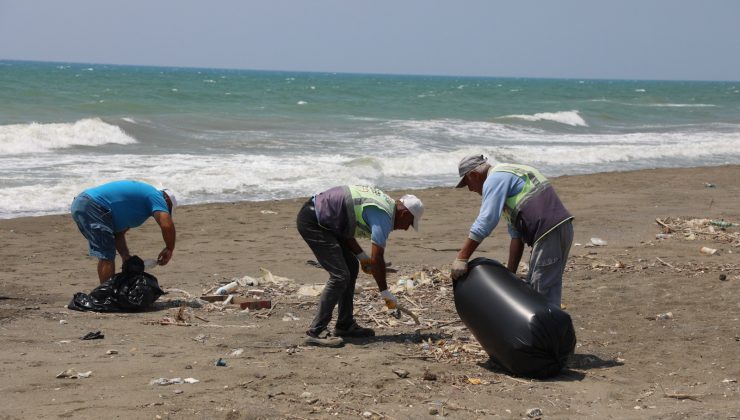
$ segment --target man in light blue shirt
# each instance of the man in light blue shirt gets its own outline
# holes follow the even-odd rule
[[[483,155],[470,155],[461,160],[458,168],[461,179],[456,188],[466,187],[482,196],[480,212],[471,229],[451,268],[452,279],[461,279],[466,275],[469,258],[483,240],[490,235],[502,216],[506,216],[509,233],[511,237],[507,267],[512,273],[516,273],[526,244],[532,248],[526,282],[551,303],[559,307],[562,296],[562,278],[573,238],[572,216],[564,206],[547,178],[536,169],[527,165],[502,163],[492,166]]]
[[[89,255],[98,258],[98,276],[101,284],[115,274],[115,256],[117,250],[124,263],[131,256],[127,244],[125,234],[131,228],[138,227],[151,217],[158,223],[166,246],[158,255],[157,264],[166,265],[171,258],[175,247],[176,233],[172,217],[172,212],[177,203],[174,193],[169,189],[159,190],[148,184],[139,181],[121,180],[87,189],[73,200],[71,210],[72,216],[80,231],[89,243]]]

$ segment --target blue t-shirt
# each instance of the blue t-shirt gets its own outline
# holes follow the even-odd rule
[[[83,191],[95,201],[111,210],[114,232],[119,232],[139,226],[145,222],[154,212],[161,211],[169,213],[169,209],[161,191],[150,185],[139,181],[124,180],[115,181],[91,188]]]
[[[500,219],[505,203],[506,198],[517,194],[521,191],[525,184],[524,180],[517,176],[509,172],[500,172],[490,171],[483,185],[482,192],[482,200],[479,215],[471,227],[470,231],[469,238],[480,243],[484,239],[489,236],[498,223]],[[520,238],[521,234],[509,223],[508,228],[509,233],[512,238]]]
[[[385,249],[387,239],[393,229],[393,224],[390,215],[376,206],[366,206],[363,211],[362,216],[365,222],[371,229],[371,242]]]

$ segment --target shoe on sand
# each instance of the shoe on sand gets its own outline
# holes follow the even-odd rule
[[[306,332],[305,344],[308,345],[323,347],[342,347],[344,344],[344,340],[340,337],[336,337],[331,335],[327,332],[320,334],[315,334],[310,332]]]
[[[343,328],[337,327],[334,332],[335,336],[346,337],[371,337],[375,335],[374,329],[359,326],[356,322],[355,322],[347,328]]]

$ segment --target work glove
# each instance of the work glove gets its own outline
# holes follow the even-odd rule
[[[452,264],[451,269],[451,276],[453,280],[457,280],[465,275],[467,271],[468,259],[461,259],[457,258]]]
[[[371,274],[372,276],[372,269],[373,269],[371,257],[366,253],[364,251],[356,255],[356,258],[359,260],[362,271],[367,274]]]
[[[384,300],[385,305],[389,309],[396,309],[398,302],[398,300],[396,296],[388,289],[381,291],[381,296]]]

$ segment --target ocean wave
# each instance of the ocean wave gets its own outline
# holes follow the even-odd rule
[[[516,127],[500,123],[484,121],[474,121],[450,119],[436,119],[432,120],[393,120],[386,123],[387,126],[397,132],[402,134],[411,139],[416,139],[426,137],[441,137],[454,138],[467,141],[479,139],[484,139],[514,137],[520,136],[522,133],[539,134],[544,133],[541,129],[526,127]]]
[[[73,123],[53,123],[41,124],[37,123],[4,125],[0,126],[0,156],[17,154],[50,152],[57,149],[63,149],[78,146],[98,146],[106,144],[128,144],[137,143],[136,139],[129,136],[118,127],[114,125],[108,124],[97,118],[79,120]]]
[[[0,188],[0,218],[67,212],[73,197],[85,188],[117,179],[139,179],[160,188],[169,187],[178,191],[178,198],[185,204],[247,200],[252,201],[305,197],[333,186],[345,184],[372,184],[387,190],[453,185],[457,178],[457,164],[464,155],[483,153],[491,163],[508,162],[529,164],[539,168],[548,176],[630,169],[714,165],[740,162],[740,132],[723,133],[714,131],[698,133],[657,133],[558,135],[548,134],[518,139],[515,143],[477,141],[469,144],[454,142],[444,149],[405,145],[397,148],[386,147],[364,152],[352,149],[337,153],[221,154],[214,155],[180,154],[145,155],[137,154],[113,154],[100,156],[92,162],[86,154],[67,153],[63,154],[44,153],[31,156],[0,156],[0,178],[7,180]],[[30,199],[18,200],[19,195]]]
[[[636,105],[640,105],[650,107],[695,107],[699,108],[710,107],[715,107],[718,105],[710,104],[695,104],[673,103],[651,103],[649,104],[633,104]]]
[[[580,115],[578,110],[573,110],[569,111],[563,111],[551,113],[550,112],[538,113],[532,115],[522,114],[507,115],[499,118],[502,119],[521,119],[527,121],[539,121],[543,120],[555,122],[572,126],[578,126],[587,127],[588,125],[584,119]]]

